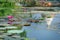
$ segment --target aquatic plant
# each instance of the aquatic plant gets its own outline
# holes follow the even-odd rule
[[[51,16],[47,16],[47,18],[51,18]]]
[[[40,18],[40,20],[44,20],[46,18]]]
[[[22,37],[26,37],[26,31],[24,29],[24,32],[20,33],[21,38]]]

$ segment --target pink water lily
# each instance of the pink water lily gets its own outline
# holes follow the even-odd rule
[[[13,16],[8,16],[9,19],[13,18]]]

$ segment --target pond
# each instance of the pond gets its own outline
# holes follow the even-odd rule
[[[31,39],[29,40],[34,40],[32,39],[37,40],[60,40],[60,32],[59,34],[60,31],[58,29],[54,30],[50,29],[46,29],[49,27],[47,27],[47,23],[45,22],[43,23],[31,23],[31,26],[26,26],[28,27],[24,26],[24,28],[27,33],[27,37]],[[60,17],[60,14],[57,14],[53,19],[53,20],[50,26],[54,26],[55,23],[60,22],[60,20],[59,22],[60,18],[55,17],[57,16]]]
[[[27,36],[30,40],[60,40],[60,29],[58,30],[58,28],[56,27],[57,29],[54,30],[54,28],[56,25],[55,24],[60,22],[60,18],[59,17],[60,17],[60,14],[58,14],[54,17],[50,26],[52,28],[53,27],[53,29],[48,29],[47,24],[46,22],[43,22],[43,23],[31,23],[31,26],[23,26],[23,29],[26,31],[27,34],[26,33]],[[36,16],[37,16],[37,19],[38,17],[40,18],[41,16],[38,15],[36,13],[35,16],[33,18]],[[13,40],[12,38],[9,39]],[[20,40],[20,39],[17,39],[17,40]],[[9,40],[6,38],[7,40]],[[58,18],[57,17],[58,17]],[[59,26],[59,25],[58,26]],[[15,39],[14,40],[15,40]]]

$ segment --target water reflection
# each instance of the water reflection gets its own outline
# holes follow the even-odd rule
[[[37,40],[60,40],[60,34],[59,32],[58,34],[59,30],[50,30],[52,29],[48,30],[47,27],[47,23],[46,22],[41,24],[39,23],[31,23],[31,26],[26,27],[25,25],[24,28],[25,29],[27,33],[27,37],[30,38],[31,38],[31,40],[34,38]],[[57,19],[55,16],[51,24],[51,26],[54,26],[55,23],[59,20],[60,20],[59,18]],[[58,13],[58,15],[59,15],[59,14]]]
[[[60,25],[60,23],[59,25],[60,19],[56,17],[60,17],[60,14],[57,14],[54,18],[50,26],[51,29],[47,29],[48,27],[47,28],[47,23],[45,21],[41,23],[31,23],[31,26],[24,26],[23,29],[28,33],[26,34],[29,39],[30,37],[30,40],[60,40],[60,29],[58,29]],[[9,40],[7,38],[11,38],[9,39],[13,40],[21,40],[19,39],[15,39],[8,37],[5,38],[7,39],[4,40]],[[35,14],[39,19],[40,16],[38,17],[39,16]],[[56,28],[56,29],[53,28],[57,27]]]

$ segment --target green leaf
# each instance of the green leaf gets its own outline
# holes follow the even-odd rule
[[[6,2],[6,0],[0,0],[0,2]]]

